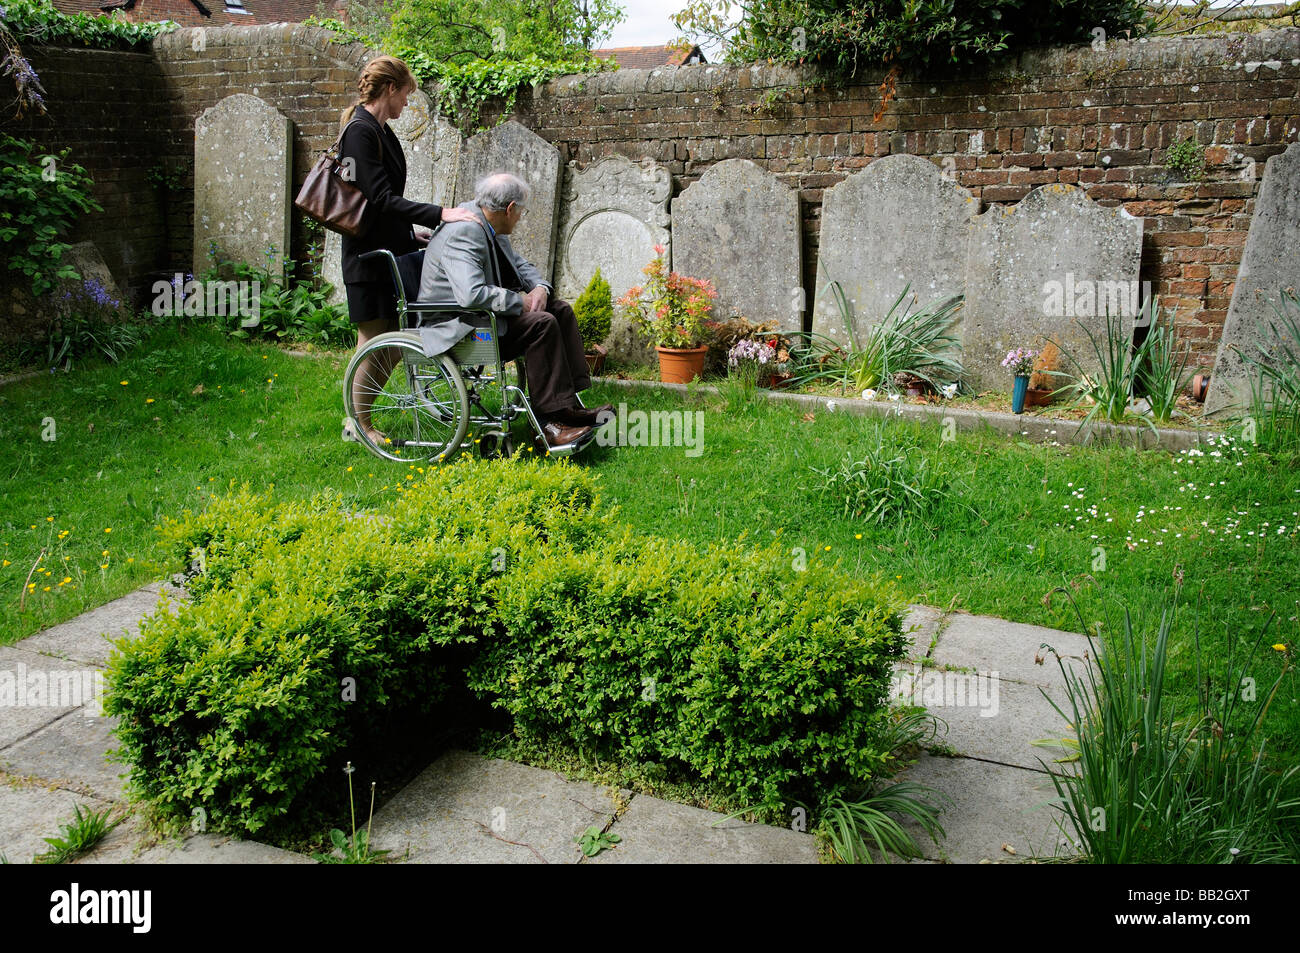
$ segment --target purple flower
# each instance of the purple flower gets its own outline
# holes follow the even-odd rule
[[[775,356],[775,351],[768,344],[747,339],[743,339],[735,344],[728,353],[728,364],[732,367],[737,367],[743,362],[765,365],[772,361]]]

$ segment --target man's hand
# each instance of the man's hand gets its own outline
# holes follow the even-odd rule
[[[539,285],[522,296],[524,304],[524,313],[539,311],[544,311],[548,303],[549,297],[548,289],[544,285]]]
[[[422,246],[426,247],[433,234],[431,230],[423,226],[417,225],[413,226],[415,241]]]

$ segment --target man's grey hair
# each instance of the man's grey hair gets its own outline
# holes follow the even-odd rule
[[[475,188],[475,199],[478,205],[486,210],[505,211],[512,201],[521,206],[525,205],[531,190],[527,183],[512,174],[505,172],[495,172],[477,181]]]

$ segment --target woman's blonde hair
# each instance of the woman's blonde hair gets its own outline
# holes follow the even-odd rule
[[[388,92],[390,86],[397,89],[414,88],[418,85],[413,74],[403,61],[390,55],[382,55],[366,64],[357,82],[358,98],[357,102],[347,108],[342,114],[340,125],[341,134],[353,117],[357,106],[371,103]]]

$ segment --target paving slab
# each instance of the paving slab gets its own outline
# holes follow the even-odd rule
[[[904,821],[927,858],[955,863],[1014,862],[1054,856],[1064,840],[1054,819],[1061,815],[1047,804],[1057,796],[1048,776],[1027,770],[963,758],[936,757],[924,753],[917,763],[899,775],[899,780],[913,781],[933,787],[953,800],[939,819],[947,837],[937,846],[914,822]],[[1003,849],[1004,844],[1016,851],[1014,855]]]
[[[907,659],[917,659],[928,657],[931,645],[943,622],[945,615],[944,611],[934,607],[922,605],[909,605],[904,621],[904,632],[908,635]]]
[[[815,840],[811,835],[793,830],[743,822],[736,819],[724,820],[725,815],[690,806],[638,794],[633,797],[627,810],[610,830],[621,837],[619,844],[584,862],[602,864],[665,863],[716,864],[720,863],[817,864],[818,860]]]
[[[1032,625],[1011,622],[988,616],[955,613],[950,615],[932,655],[936,663],[947,666],[971,668],[978,672],[996,672],[999,678],[1052,689],[1064,689],[1064,682],[1056,658],[1040,646],[1045,643],[1053,647],[1069,668],[1072,663],[1076,672],[1083,675],[1085,653],[1090,653],[1088,639],[1083,635]],[[1062,691],[1057,697],[1060,704],[1065,697]],[[1043,664],[1036,663],[1036,658],[1043,658]]]
[[[89,716],[80,708],[67,713],[30,736],[0,751],[0,769],[11,774],[40,779],[110,800],[119,800],[122,796],[126,766],[106,760],[106,752],[118,744],[110,732],[117,722],[117,717]]]
[[[132,806],[118,801],[117,816],[126,815],[91,852],[76,859],[73,863],[96,865],[147,862],[140,859],[150,850],[164,843],[159,835],[150,830],[142,813],[132,813]]]
[[[26,651],[101,667],[105,665],[112,650],[110,639],[139,637],[139,621],[157,610],[163,582],[150,584],[104,605],[20,641],[16,646]],[[180,591],[168,585],[168,594],[175,600]]]
[[[317,863],[310,857],[256,842],[237,840],[205,834],[188,837],[180,846],[172,843],[155,846],[145,851],[131,862],[142,864],[162,864],[166,865],[183,864],[312,864]]]
[[[49,667],[49,658],[9,646],[0,646],[0,751],[65,715],[71,710],[67,707],[56,707],[45,702],[48,692],[38,697],[28,693],[28,677],[33,675],[42,680]]]
[[[375,814],[370,841],[375,849],[389,849],[398,860],[409,847],[409,863],[577,863],[582,857],[574,838],[593,824],[603,829],[613,818],[617,806],[606,790],[585,782],[569,781],[554,772],[455,750],[436,761]]]
[[[43,838],[57,836],[63,824],[73,821],[77,805],[86,810],[100,811],[110,806],[110,802],[94,797],[89,797],[56,787],[10,779],[0,779],[0,853],[11,863],[31,863],[36,855],[49,849]]]
[[[1068,722],[1059,716],[1037,687],[1005,680],[957,673],[928,670],[922,673],[919,698],[930,713],[947,725],[940,724],[936,742],[949,746],[961,755],[1039,771],[1043,770],[1039,759],[1049,762],[1060,752],[1031,745],[1034,740],[1072,736]],[[940,688],[953,692],[942,699],[953,704],[940,704],[937,695]]]

